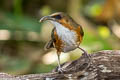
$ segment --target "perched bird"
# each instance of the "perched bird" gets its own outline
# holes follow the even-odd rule
[[[68,15],[62,12],[56,12],[58,13],[54,13],[48,16],[45,16],[40,19],[40,22],[48,20],[54,25],[54,27],[51,34],[51,40],[47,43],[46,48],[47,49],[52,48],[56,48],[57,52],[58,60],[58,71],[63,72],[63,70],[60,65],[60,56],[61,52],[65,52],[63,53],[71,51],[77,48],[81,49],[84,53],[84,54],[88,56],[87,52],[81,48],[79,46],[82,41],[84,34],[82,27],[78,24]]]

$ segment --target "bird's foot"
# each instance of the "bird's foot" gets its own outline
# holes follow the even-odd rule
[[[86,51],[82,53],[84,54],[83,55],[91,61],[91,57]]]
[[[84,52],[83,53],[83,54],[85,57],[90,58],[90,56],[86,51]]]
[[[91,56],[83,49],[79,47],[77,47],[83,51],[83,55],[91,61]]]
[[[58,70],[59,73],[63,73],[64,72],[63,68],[59,67]]]

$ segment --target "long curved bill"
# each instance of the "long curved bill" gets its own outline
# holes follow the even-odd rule
[[[41,22],[48,20],[53,20],[55,19],[50,16],[45,16],[43,17],[38,21]]]

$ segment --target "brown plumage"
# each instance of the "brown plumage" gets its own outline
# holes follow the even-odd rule
[[[73,50],[77,48],[82,49],[80,50],[84,51],[85,54],[87,54],[84,50],[79,47],[79,46],[82,41],[84,34],[82,27],[78,24],[68,15],[64,13],[61,12],[55,13],[48,16],[46,16],[40,19],[40,21],[42,21],[49,20],[54,26],[53,31],[52,29],[51,40],[47,43],[46,47],[47,49],[52,48],[56,48],[58,57],[58,60],[59,70],[57,70],[62,72],[62,70],[60,64],[60,57],[59,57],[61,52],[68,52]]]

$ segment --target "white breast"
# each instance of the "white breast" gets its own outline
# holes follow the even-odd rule
[[[77,40],[76,36],[76,32],[73,31],[68,29],[69,28],[66,28],[62,25],[57,22],[52,21],[52,22],[56,28],[57,33],[59,37],[62,41],[64,41],[65,46],[64,47],[64,52],[70,51],[76,48],[76,40]]]

